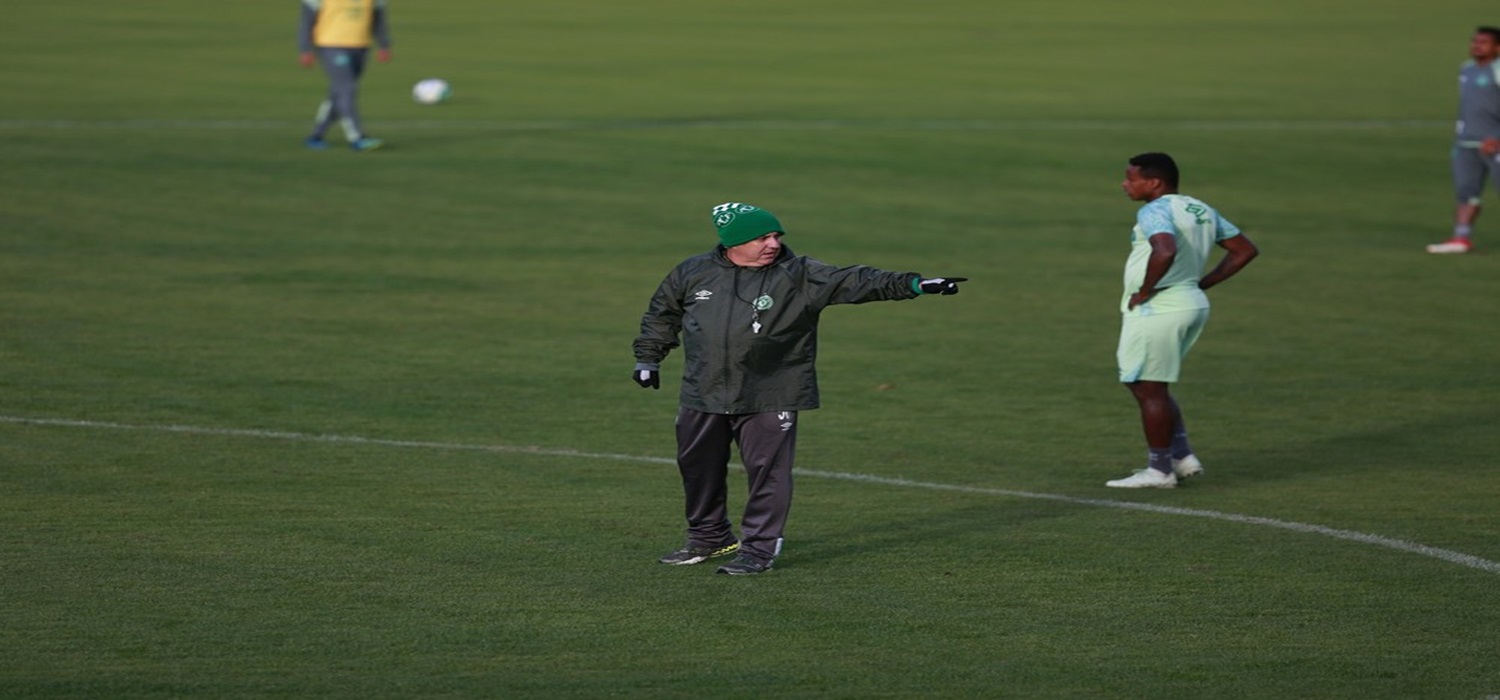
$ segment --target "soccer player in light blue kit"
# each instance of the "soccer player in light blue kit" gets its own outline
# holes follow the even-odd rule
[[[1470,59],[1461,66],[1459,76],[1459,107],[1451,158],[1454,188],[1457,201],[1453,234],[1449,240],[1427,246],[1427,252],[1437,254],[1464,254],[1472,249],[1472,227],[1480,212],[1482,192],[1487,179],[1494,177],[1500,184],[1500,61],[1500,28],[1483,26],[1477,28],[1470,41],[1469,51]]]
[[[1170,393],[1170,384],[1179,380],[1182,361],[1197,340],[1208,318],[1210,304],[1204,291],[1233,276],[1258,255],[1258,249],[1240,230],[1203,201],[1178,193],[1179,173],[1175,161],[1166,153],[1146,153],[1130,158],[1122,188],[1130,199],[1147,203],[1139,209],[1131,238],[1132,248],[1126,263],[1121,308],[1123,319],[1118,352],[1119,378],[1137,400],[1148,447],[1148,466],[1128,477],[1107,482],[1106,486],[1121,488],[1174,488],[1179,480],[1204,471],[1189,442],[1179,407]],[[1224,248],[1228,253],[1208,275],[1201,273],[1214,245]]]

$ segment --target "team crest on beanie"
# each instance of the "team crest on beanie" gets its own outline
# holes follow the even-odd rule
[[[748,204],[736,202],[727,202],[714,207],[711,214],[721,243],[726,247],[732,247],[755,239],[772,232],[783,232],[780,222],[770,212]]]

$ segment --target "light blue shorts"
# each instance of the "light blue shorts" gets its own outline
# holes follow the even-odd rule
[[[1117,355],[1120,382],[1148,381],[1172,383],[1178,382],[1183,361],[1201,334],[1209,316],[1209,308],[1141,316],[1124,316]]]

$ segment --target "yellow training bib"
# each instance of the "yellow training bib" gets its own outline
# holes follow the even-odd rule
[[[314,45],[321,47],[360,48],[369,47],[372,40],[373,18],[377,0],[321,0],[313,35]]]

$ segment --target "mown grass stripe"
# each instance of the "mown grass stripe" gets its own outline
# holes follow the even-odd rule
[[[1202,518],[1285,530],[1371,545],[1433,558],[1489,573],[1500,574],[1500,563],[1460,552],[1367,533],[1264,517],[1134,502],[1074,497],[1065,495],[918,481],[864,474],[798,469],[799,476],[876,484],[905,488],[1045,500],[1071,504],[1139,511],[1165,515]],[[674,464],[675,460],[667,458],[528,446],[491,445],[387,439],[358,436],[175,425],[137,425],[114,422],[8,416],[0,416],[0,423],[43,426],[173,433],[423,449],[542,455],[659,464]]]

